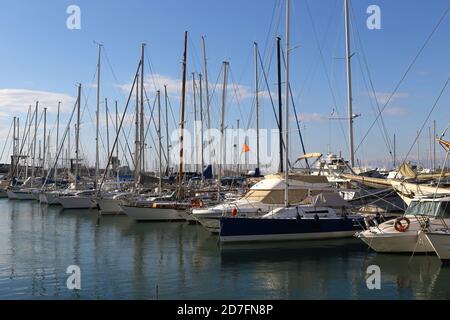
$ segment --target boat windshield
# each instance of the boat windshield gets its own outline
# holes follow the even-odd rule
[[[427,201],[421,202],[417,201],[413,201],[407,209],[404,215],[420,215],[441,218],[450,218],[450,201],[444,201],[440,202],[436,201]]]

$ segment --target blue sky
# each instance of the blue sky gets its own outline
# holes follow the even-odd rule
[[[273,54],[275,34],[284,37],[284,1],[275,0],[217,1],[210,0],[126,1],[59,1],[43,0],[39,1],[3,1],[0,13],[0,143],[2,148],[13,116],[19,116],[24,124],[27,109],[38,97],[49,110],[49,124],[53,127],[57,101],[62,100],[65,113],[63,119],[67,118],[79,81],[86,86],[84,93],[88,99],[82,126],[83,150],[89,159],[93,159],[93,117],[95,113],[95,74],[97,50],[94,40],[105,44],[102,74],[102,99],[118,100],[122,111],[126,93],[123,89],[131,82],[140,54],[140,43],[147,42],[146,53],[152,65],[153,75],[147,68],[148,92],[153,100],[155,85],[172,84],[169,90],[175,116],[178,120],[183,33],[189,30],[188,77],[193,72],[201,72],[201,35],[206,36],[209,79],[211,84],[216,84],[223,59],[230,61],[231,73],[226,123],[231,127],[239,117],[242,123],[254,126],[253,105],[253,42],[258,41],[268,72],[270,89],[276,97],[276,58]],[[308,151],[326,152],[329,144],[332,150],[347,155],[346,136],[346,123],[328,119],[336,104],[341,117],[346,117],[343,0],[292,0],[292,42],[293,49],[291,56],[291,83]],[[363,115],[355,121],[355,146],[359,143],[375,118],[363,75],[367,79],[364,63],[366,59],[376,94],[381,105],[392,91],[430,32],[449,5],[448,0],[413,1],[353,0],[351,6],[353,69],[353,96],[355,112]],[[399,155],[406,154],[450,72],[450,44],[448,40],[450,19],[447,15],[382,115],[391,140],[396,133]],[[389,159],[388,150],[376,124],[356,154],[361,163]],[[449,125],[450,111],[448,104],[450,95],[447,89],[431,118],[437,121],[438,133]],[[81,9],[81,30],[67,30],[66,25],[66,7],[76,3]],[[381,30],[370,30],[366,27],[367,7],[373,3],[381,8]],[[261,106],[261,127],[274,128],[275,124],[270,101],[263,96]],[[428,121],[420,141],[422,162],[426,163],[428,158]],[[217,91],[213,100],[213,125],[218,126],[219,97]],[[299,138],[292,134],[292,156],[300,155]],[[192,108],[192,96],[188,94],[188,108]],[[281,9],[278,29],[274,27]],[[261,78],[260,87],[266,91],[265,83]],[[414,161],[417,157],[417,150],[409,158]],[[323,63],[317,46],[322,47]],[[311,24],[315,25],[318,44]],[[107,55],[112,68],[105,61]],[[290,128],[296,127],[292,120]],[[187,118],[192,120],[192,111]]]

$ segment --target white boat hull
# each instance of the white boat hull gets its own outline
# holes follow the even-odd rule
[[[95,198],[91,197],[75,196],[63,196],[58,198],[58,202],[62,205],[64,209],[97,209],[97,204]]]
[[[103,198],[105,199],[98,199],[97,201],[100,211],[102,215],[110,215],[125,214],[120,206],[122,204],[121,200],[113,199],[109,199]]]
[[[33,192],[20,192],[9,190],[8,189],[7,194],[9,199],[14,200],[36,200],[35,195]]]
[[[377,252],[382,253],[433,253],[434,250],[427,238],[423,234],[416,231],[406,231],[408,232],[401,233],[378,234],[372,237],[369,235],[360,236],[360,239],[366,243],[370,248]]]
[[[431,233],[427,233],[426,236],[431,244],[434,250],[440,259],[444,261],[450,261],[450,234],[446,233],[443,233],[433,232]]]
[[[187,216],[184,209],[180,210],[168,208],[157,208],[143,207],[125,206],[121,206],[122,210],[127,214],[127,216],[136,221],[185,221],[187,218]]]

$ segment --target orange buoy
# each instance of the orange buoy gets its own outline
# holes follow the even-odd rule
[[[236,217],[238,214],[238,210],[235,206],[233,209],[232,207],[231,213],[233,217]]]
[[[397,218],[395,221],[394,228],[399,232],[404,232],[408,230],[410,225],[410,221],[407,217],[403,217],[401,218]],[[402,221],[405,221],[406,223],[407,224],[403,224]]]

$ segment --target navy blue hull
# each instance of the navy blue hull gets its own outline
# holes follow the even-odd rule
[[[363,218],[352,219],[348,218],[326,219],[321,219],[317,221],[313,219],[269,219],[247,218],[236,218],[224,217],[220,219],[220,237],[222,242],[233,241],[253,241],[276,240],[318,239],[333,238],[350,237],[356,232],[362,230],[363,222]]]

